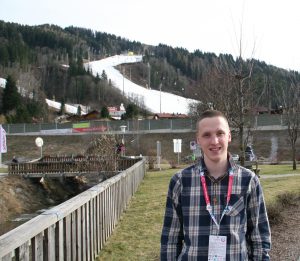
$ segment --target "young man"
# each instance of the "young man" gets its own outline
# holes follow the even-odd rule
[[[232,261],[259,260],[269,260],[269,252],[271,244],[270,237],[270,230],[261,186],[257,176],[249,170],[235,164],[228,152],[228,145],[231,140],[231,135],[228,122],[223,113],[214,110],[204,111],[197,124],[197,142],[203,151],[203,156],[198,163],[183,170],[172,177],[169,187],[163,228],[161,238],[161,260],[228,260]]]

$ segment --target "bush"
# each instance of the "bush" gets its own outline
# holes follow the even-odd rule
[[[300,194],[295,194],[288,192],[287,192],[277,196],[275,202],[267,206],[268,216],[269,220],[271,225],[275,225],[281,222],[283,218],[281,213],[282,209],[289,207],[295,206],[299,200],[300,198]]]

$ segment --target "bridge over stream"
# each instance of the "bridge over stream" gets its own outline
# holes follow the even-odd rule
[[[8,175],[19,175],[28,178],[40,178],[44,177],[49,178],[58,178],[82,176],[94,174],[95,175],[103,175],[110,177],[130,167],[142,158],[140,157],[119,157],[116,155],[110,157],[95,155],[85,155],[87,156],[79,155],[75,156],[71,155],[72,156],[46,156],[34,162],[12,163],[8,165]]]
[[[140,157],[133,159],[128,158],[122,159],[117,159],[112,166],[115,173],[113,176],[61,204],[50,209],[20,226],[0,236],[0,261],[17,260],[51,261],[58,260],[83,260],[95,260],[108,238],[111,234],[127,205],[143,179],[145,174],[145,158]],[[80,159],[69,158],[61,161],[51,158],[43,162],[12,164],[9,167],[9,175],[21,175],[25,177],[45,177],[74,176],[95,171],[100,172],[99,166],[105,166],[109,159],[101,159],[94,156],[92,158],[84,157]],[[107,169],[103,171],[111,171]],[[62,171],[61,166],[65,172]]]

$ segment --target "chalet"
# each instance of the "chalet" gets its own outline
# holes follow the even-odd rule
[[[122,115],[126,113],[126,111],[124,107],[123,103],[121,103],[120,107],[115,106],[113,107],[108,107],[109,114],[112,119],[115,119],[120,120]]]
[[[185,114],[177,113],[156,113],[155,115],[154,113],[153,119],[178,119],[189,118],[189,116]]]
[[[283,113],[283,109],[282,106],[280,106],[276,109],[272,108],[268,109],[267,107],[261,106],[256,106],[251,109],[251,113],[255,115],[264,114],[281,114]]]
[[[83,120],[82,117],[82,116],[75,114],[73,115],[63,115],[58,117],[58,122],[78,122],[82,120]]]
[[[94,110],[90,112],[89,112],[86,114],[81,116],[83,120],[95,120],[100,118],[100,112],[96,111],[98,110]]]
[[[96,120],[100,118],[100,113],[96,110],[94,110],[84,115],[80,115],[82,116],[75,114],[76,115],[71,115],[66,117],[66,121],[74,122],[85,121]]]
[[[255,115],[262,114],[267,114],[269,112],[268,108],[267,108],[263,106],[255,106],[257,107],[253,107],[251,110],[251,113]]]

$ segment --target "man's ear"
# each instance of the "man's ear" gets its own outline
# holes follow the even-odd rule
[[[229,129],[228,138],[228,142],[231,142],[231,131]]]
[[[196,137],[196,141],[198,145],[200,145],[199,141],[199,137],[197,133]]]

